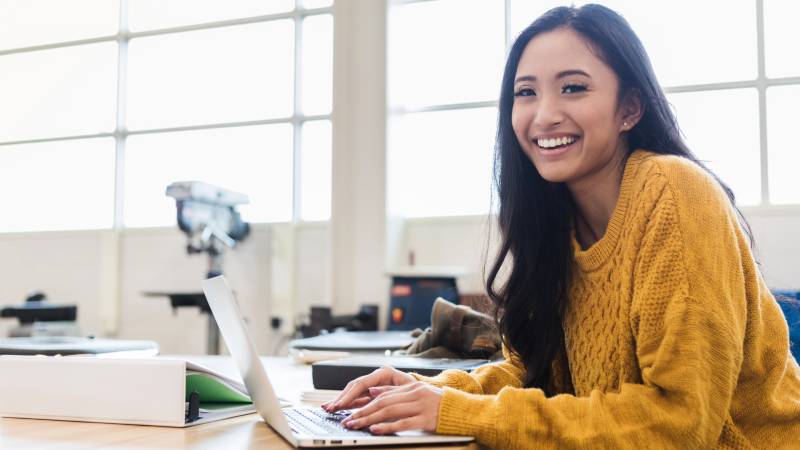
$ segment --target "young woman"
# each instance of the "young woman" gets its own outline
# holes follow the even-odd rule
[[[497,139],[496,176],[502,246],[486,280],[489,294],[499,307],[498,324],[504,338],[506,361],[468,373],[451,370],[432,378],[408,375],[386,367],[350,383],[337,399],[323,407],[328,410],[362,407],[344,425],[384,433],[415,429],[476,436],[481,443],[496,448],[800,448],[800,367],[790,355],[786,322],[757,269],[730,190],[700,163],[686,147],[643,47],[625,20],[604,6],[588,5],[550,10],[521,33],[510,51],[502,84]]]

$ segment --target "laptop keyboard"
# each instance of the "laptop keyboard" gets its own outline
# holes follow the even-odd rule
[[[321,409],[307,408],[285,408],[283,411],[289,423],[290,428],[296,433],[315,435],[336,435],[359,436],[370,436],[370,432],[349,429],[340,424],[342,420],[349,416],[350,412],[340,411],[332,414],[328,413]]]

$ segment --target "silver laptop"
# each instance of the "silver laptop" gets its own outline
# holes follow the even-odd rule
[[[202,286],[208,302],[228,348],[236,363],[257,411],[274,430],[295,447],[366,446],[386,445],[471,442],[473,437],[439,435],[416,431],[401,432],[395,435],[373,435],[365,431],[347,429],[340,424],[346,414],[329,414],[321,408],[299,407],[288,407],[282,408],[266,373],[231,290],[223,275],[203,281]]]

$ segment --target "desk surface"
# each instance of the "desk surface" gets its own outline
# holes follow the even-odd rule
[[[48,450],[55,449],[88,448],[143,449],[153,448],[162,449],[184,448],[189,449],[289,449],[293,448],[267,426],[257,413],[182,429],[177,428],[23,419],[0,418],[0,448]],[[262,358],[278,395],[294,403],[299,403],[301,391],[312,389],[310,367],[291,363],[287,358]],[[217,356],[191,357],[187,358],[231,376],[237,377],[235,368],[230,358]],[[465,446],[424,447],[448,449],[478,449],[476,444]]]

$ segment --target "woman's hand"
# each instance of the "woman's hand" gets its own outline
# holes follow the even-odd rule
[[[391,367],[386,366],[378,369],[367,375],[355,379],[348,383],[336,399],[322,405],[322,408],[329,412],[333,412],[343,409],[358,408],[363,406],[371,401],[387,388],[406,385],[413,383],[417,380],[408,374]],[[369,390],[380,386],[382,388]]]
[[[416,430],[435,431],[437,425],[439,408],[442,396],[442,389],[423,382],[415,382],[397,386],[392,386],[373,388],[369,388],[369,394],[375,398],[361,409],[342,422],[345,427],[359,429],[368,427],[372,433],[381,434],[387,434],[407,430]]]

